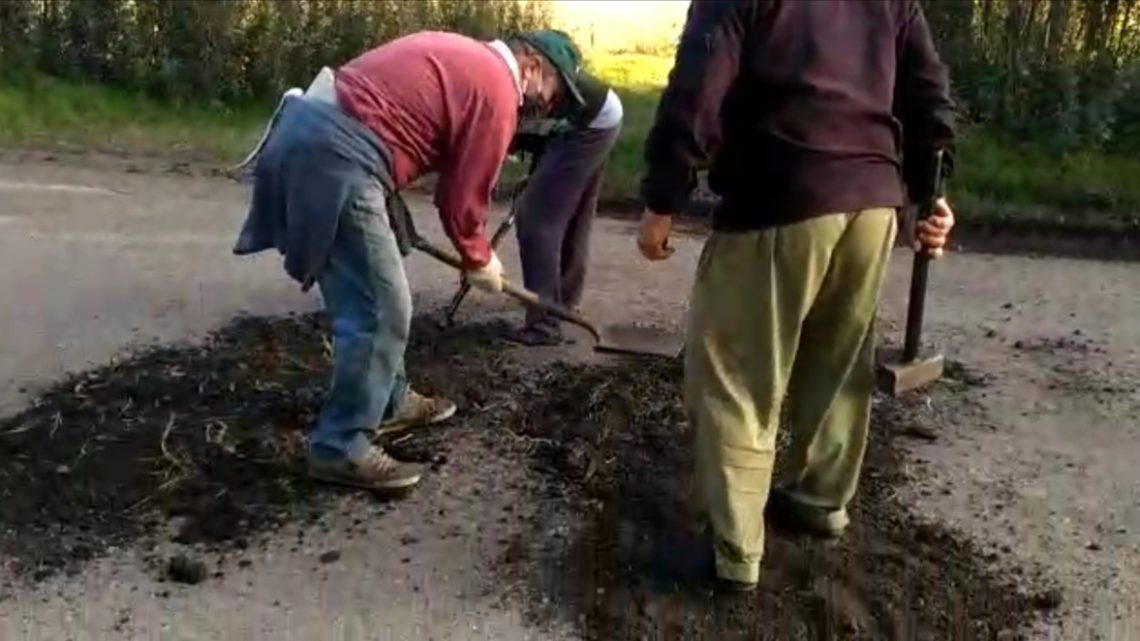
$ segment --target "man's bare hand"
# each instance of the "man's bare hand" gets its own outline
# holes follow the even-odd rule
[[[674,248],[669,245],[669,238],[672,227],[672,215],[660,215],[646,209],[641,218],[638,237],[638,246],[644,257],[652,261],[657,261],[669,258],[674,253]]]
[[[919,222],[916,232],[915,250],[923,252],[931,258],[936,259],[942,256],[950,233],[955,223],[954,213],[944,198],[940,198],[936,202],[933,210],[927,218]]]

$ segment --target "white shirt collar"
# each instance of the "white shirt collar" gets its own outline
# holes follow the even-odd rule
[[[488,45],[502,57],[510,70],[519,94],[519,105],[523,104],[523,95],[520,71],[517,60],[510,48],[501,40],[489,41]]]

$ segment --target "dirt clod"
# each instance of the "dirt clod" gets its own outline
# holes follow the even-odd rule
[[[173,582],[191,585],[195,585],[205,580],[208,574],[207,566],[203,561],[180,554],[170,558],[167,567],[167,577]]]
[[[938,438],[938,433],[931,428],[918,424],[911,424],[902,428],[899,432],[900,435],[914,438],[926,441],[936,441]]]
[[[1063,594],[1059,588],[1053,588],[1037,593],[1032,600],[1032,604],[1037,610],[1050,611],[1058,609],[1063,603]]]

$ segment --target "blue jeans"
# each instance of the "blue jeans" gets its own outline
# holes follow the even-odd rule
[[[409,336],[412,310],[411,293],[394,233],[390,226],[385,201],[385,189],[378,181],[370,180],[341,214],[328,265],[321,273],[318,282],[330,320],[333,343],[333,370],[331,386],[316,428],[310,440],[310,457],[360,459],[370,448],[370,435],[380,422],[390,417],[398,410],[407,389],[404,365],[404,356]]]

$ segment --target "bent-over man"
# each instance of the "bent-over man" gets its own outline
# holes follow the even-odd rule
[[[333,344],[332,384],[309,443],[309,472],[316,479],[370,489],[406,488],[420,481],[422,467],[397,460],[371,441],[376,434],[437,423],[452,416],[457,408],[449,399],[421,396],[406,382],[404,360],[413,308],[394,218],[408,213],[398,193],[426,172],[439,172],[434,200],[446,234],[462,258],[466,278],[474,285],[490,291],[502,289],[502,267],[484,232],[490,197],[523,108],[543,112],[567,93],[570,100],[582,102],[575,81],[582,60],[572,42],[561,32],[539,31],[502,41],[484,42],[449,32],[423,32],[401,37],[365,53],[334,71],[324,70],[301,97],[288,96],[256,160],[251,208],[234,250],[240,255],[276,248],[283,254],[285,271],[306,289],[318,284],[330,321]]]
[[[590,234],[603,181],[605,165],[621,130],[623,115],[621,100],[611,87],[583,72],[577,80],[584,102],[564,101],[565,108],[552,115],[559,122],[544,145],[538,162],[516,205],[518,209],[516,228],[524,286],[544,299],[569,308],[577,308],[583,295],[589,257]],[[513,340],[528,345],[556,345],[563,341],[560,321],[528,307],[523,325],[508,336]]]

